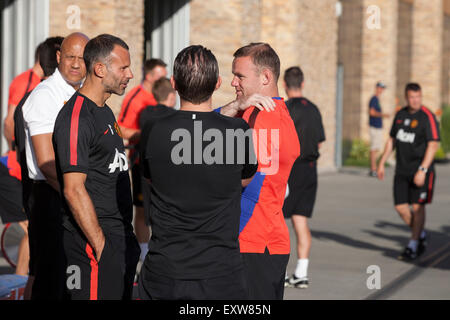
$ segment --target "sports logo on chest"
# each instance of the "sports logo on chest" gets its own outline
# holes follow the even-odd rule
[[[405,143],[414,143],[415,137],[415,133],[407,132],[402,129],[401,129],[397,132],[396,139],[398,140]]]
[[[109,171],[109,173],[114,173],[118,168],[120,172],[129,170],[128,169],[128,161],[126,156],[125,153],[120,153],[118,149],[116,147],[115,150],[115,155],[112,163],[110,163],[108,167]]]

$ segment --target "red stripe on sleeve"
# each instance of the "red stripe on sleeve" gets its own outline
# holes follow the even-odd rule
[[[91,271],[90,278],[90,300],[98,300],[98,265],[97,261],[94,256],[92,247],[87,242],[86,247],[86,252],[90,260]]]
[[[422,107],[422,109],[426,114],[428,116],[432,131],[432,135],[433,139],[439,139],[437,130],[437,126],[434,118],[430,110],[429,111],[426,107]]]
[[[83,103],[84,99],[84,98],[80,96],[78,96],[75,102],[74,108],[72,112],[71,122],[70,129],[70,165],[77,165],[77,150],[78,136],[79,118],[81,107]]]

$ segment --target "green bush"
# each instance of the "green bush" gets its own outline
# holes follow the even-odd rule
[[[450,105],[444,105],[442,109],[442,113],[440,126],[441,140],[441,146],[443,150],[446,154],[450,152]]]
[[[444,160],[446,158],[446,154],[444,150],[441,145],[441,147],[436,151],[434,159],[437,160]]]
[[[368,143],[361,139],[354,139],[351,144],[351,148],[348,157],[344,161],[344,166],[355,166],[370,167],[369,153],[370,155],[370,148]]]

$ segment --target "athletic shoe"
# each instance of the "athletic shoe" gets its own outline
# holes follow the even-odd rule
[[[412,250],[411,248],[407,247],[406,247],[403,253],[399,256],[398,257],[399,261],[400,260],[410,261],[413,260],[417,258],[417,253]]]
[[[304,289],[308,288],[309,284],[309,279],[306,277],[299,278],[295,276],[295,274],[291,276],[287,281],[285,279],[285,286],[297,288]]]
[[[287,275],[285,275],[285,279],[284,284],[285,287],[289,287],[289,276]]]
[[[423,254],[426,250],[428,244],[427,241],[427,237],[423,237],[425,238],[419,238],[417,253],[417,256],[419,256]]]
[[[369,171],[368,175],[371,177],[377,177],[377,172],[375,171]]]

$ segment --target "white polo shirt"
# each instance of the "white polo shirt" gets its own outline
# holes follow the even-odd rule
[[[54,73],[47,79],[41,82],[32,92],[23,106],[23,112],[25,132],[25,144],[26,158],[28,169],[28,174],[31,179],[36,180],[47,180],[41,172],[38,167],[34,149],[31,138],[33,136],[43,134],[53,133],[56,118],[60,110],[75,92],[75,89],[64,80],[57,68]]]

